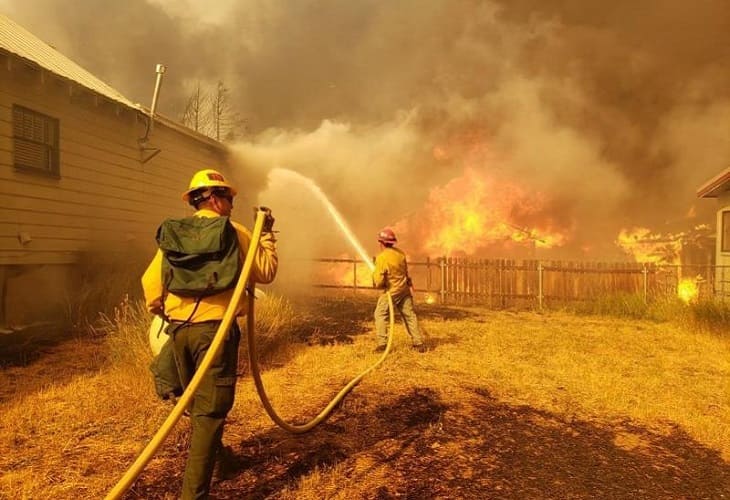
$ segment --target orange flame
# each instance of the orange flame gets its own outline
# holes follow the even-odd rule
[[[695,279],[690,278],[687,278],[680,280],[677,286],[677,292],[678,296],[685,304],[689,304],[691,302],[696,301],[699,294],[698,284]]]
[[[356,267],[354,263],[350,262],[323,262],[318,269],[317,279],[326,284],[345,286],[351,287],[355,285],[363,288],[372,287],[372,274],[368,266],[363,261],[358,261]],[[352,259],[353,255],[341,254],[336,259]]]
[[[410,238],[421,242],[420,251],[427,255],[450,255],[457,252],[472,255],[482,249],[495,245],[506,246],[513,245],[529,248],[551,248],[565,244],[567,240],[567,230],[556,229],[550,216],[545,215],[548,199],[539,193],[529,192],[516,184],[505,180],[498,182],[493,178],[472,168],[467,168],[462,176],[451,180],[446,185],[432,189],[425,205],[415,217],[400,221],[395,226],[396,232],[407,232]],[[526,228],[519,221],[532,221],[532,228]]]
[[[637,227],[632,229],[622,229],[617,237],[616,244],[621,247],[624,251],[633,257],[636,262],[646,263],[667,264],[675,264],[679,263],[679,257],[682,246],[682,234],[677,235],[671,234],[664,235],[652,233],[649,229],[642,227]]]

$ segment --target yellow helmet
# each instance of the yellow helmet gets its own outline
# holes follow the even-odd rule
[[[195,173],[191,178],[188,190],[182,194],[182,201],[189,202],[190,193],[202,189],[216,187],[221,187],[229,189],[233,197],[237,194],[237,190],[227,182],[224,176],[218,171],[211,169],[204,169]]]

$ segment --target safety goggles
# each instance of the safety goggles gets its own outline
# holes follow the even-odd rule
[[[211,190],[211,195],[213,195],[217,197],[217,198],[226,199],[229,203],[233,204],[233,196],[230,191],[229,189],[223,188],[216,188]]]

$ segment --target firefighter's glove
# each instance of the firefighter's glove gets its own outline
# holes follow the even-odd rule
[[[157,298],[148,305],[148,308],[149,312],[155,315],[160,315],[161,317],[164,311],[164,305],[161,298]]]
[[[264,206],[260,206],[255,209],[256,212],[260,211],[265,213],[264,220],[262,228],[262,233],[269,233],[273,232],[273,227],[275,219],[271,213],[271,209]]]

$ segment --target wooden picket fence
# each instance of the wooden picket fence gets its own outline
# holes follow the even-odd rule
[[[442,304],[478,304],[498,308],[523,307],[540,307],[568,302],[588,300],[619,293],[637,294],[647,300],[667,295],[676,295],[679,281],[688,277],[696,283],[701,297],[717,295],[730,298],[730,270],[722,266],[696,265],[660,265],[632,263],[457,258],[449,257],[407,263],[414,282],[415,291],[428,295]],[[316,287],[371,290],[370,271],[364,263],[355,259],[314,259],[318,266],[329,270],[329,279],[315,283]],[[339,266],[339,270],[332,271],[334,266]],[[315,276],[323,275],[315,270]]]

